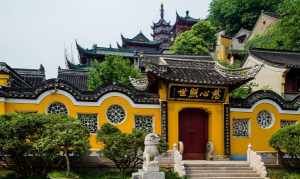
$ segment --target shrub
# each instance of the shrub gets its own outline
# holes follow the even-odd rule
[[[0,152],[3,156],[4,161],[9,164],[10,168],[15,171],[19,175],[26,176],[30,176],[42,169],[43,170],[42,166],[46,166],[46,161],[40,159],[41,154],[33,147],[33,143],[41,136],[44,128],[44,124],[48,123],[50,119],[42,115],[36,114],[19,114],[15,113],[13,114],[5,115],[0,117]],[[33,166],[36,162],[40,163],[41,168],[37,169]]]
[[[299,161],[300,157],[300,124],[295,124],[297,125],[293,125],[279,129],[271,138],[269,142],[272,147],[279,153],[282,160],[283,162],[283,154],[286,153],[291,157],[291,161],[294,160]],[[285,163],[290,167],[297,167],[292,163]]]
[[[120,171],[123,177],[128,172],[132,172],[138,168],[142,163],[142,158],[145,134],[141,131],[135,130],[129,134],[123,133],[117,128],[110,124],[104,124],[101,128],[97,133],[97,139],[105,144],[104,148],[101,152],[109,159],[112,160],[115,165]]]
[[[56,116],[54,115],[49,123],[45,124],[44,131],[41,136],[34,145],[39,151],[49,158],[53,156],[60,156],[61,154],[64,156],[67,168],[66,176],[69,176],[70,172],[70,158],[69,160],[71,154],[77,156],[84,154],[88,150],[89,146],[89,133],[87,129],[81,125],[79,120],[72,119],[66,116]]]
[[[61,159],[61,154],[63,154],[66,160],[68,171],[69,171],[68,157],[70,153],[81,155],[88,147],[88,140],[89,134],[86,128],[82,127],[78,121],[65,116],[38,114],[34,114],[14,113],[12,114],[4,115],[0,117],[0,153],[3,157],[5,162],[9,163],[9,168],[15,171],[20,176],[28,178],[30,176],[42,174],[43,176],[53,164]]]

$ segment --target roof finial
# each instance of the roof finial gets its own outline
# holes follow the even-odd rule
[[[161,11],[160,9],[161,13],[160,15],[162,20],[163,18],[164,20],[164,5],[162,1],[161,6]]]
[[[186,17],[189,17],[189,10],[187,10],[186,13]]]

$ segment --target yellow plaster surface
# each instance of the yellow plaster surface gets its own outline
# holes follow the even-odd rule
[[[250,136],[248,137],[238,137],[232,136],[232,132],[231,135],[231,153],[234,155],[244,155],[246,154],[247,146],[248,144],[252,144],[254,150],[257,151],[274,151],[272,147],[269,146],[269,140],[274,133],[279,129],[280,129],[280,121],[283,120],[297,120],[300,122],[299,118],[299,114],[280,114],[280,113],[277,109],[277,108],[270,104],[266,103],[262,103],[257,106],[256,107],[253,111],[254,112],[231,112],[231,123],[232,125],[232,120],[237,119],[249,119],[250,121]],[[275,121],[273,125],[269,128],[261,128],[257,122],[257,115],[261,110],[266,110],[272,113],[275,119]]]

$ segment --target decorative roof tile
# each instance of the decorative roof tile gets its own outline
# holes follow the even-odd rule
[[[132,88],[128,88],[121,86],[111,85],[99,88],[93,91],[83,91],[77,88],[68,82],[61,79],[51,79],[45,81],[38,87],[34,89],[32,88],[22,88],[4,87],[0,89],[0,97],[10,98],[29,99],[37,99],[40,95],[46,91],[55,89],[58,90],[62,90],[67,92],[71,94],[77,101],[94,102],[98,101],[102,96],[110,92],[117,92],[122,93],[126,95],[133,101],[138,104],[159,104],[159,97],[157,94],[142,92],[140,92]]]
[[[280,67],[296,68],[300,68],[300,52],[292,51],[275,50],[271,49],[252,49],[249,51],[250,55],[251,55],[257,58],[257,59],[267,63],[268,64]]]
[[[159,57],[157,61],[153,60],[151,61],[146,59],[146,64],[148,72],[153,74],[159,78],[165,80],[172,82],[181,83],[194,84],[205,85],[228,86],[234,86],[242,84],[254,78],[255,74],[260,70],[260,68],[248,69],[241,69],[233,71],[232,70],[219,67],[217,63],[209,56],[201,56],[197,59],[187,59],[167,57]],[[165,64],[163,63],[160,64],[161,60],[165,62]]]

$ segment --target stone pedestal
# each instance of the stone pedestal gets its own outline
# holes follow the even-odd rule
[[[159,169],[160,169],[158,159],[159,152],[157,146],[158,144],[159,146],[159,140],[160,140],[158,135],[153,133],[149,133],[145,138],[145,143],[144,141],[145,147],[143,155],[143,169],[142,169],[137,172],[132,174],[132,179],[165,179],[165,175],[164,172],[160,172]]]
[[[132,179],[165,179],[165,174],[164,172],[160,172],[148,171],[138,170],[140,171],[132,174]]]

